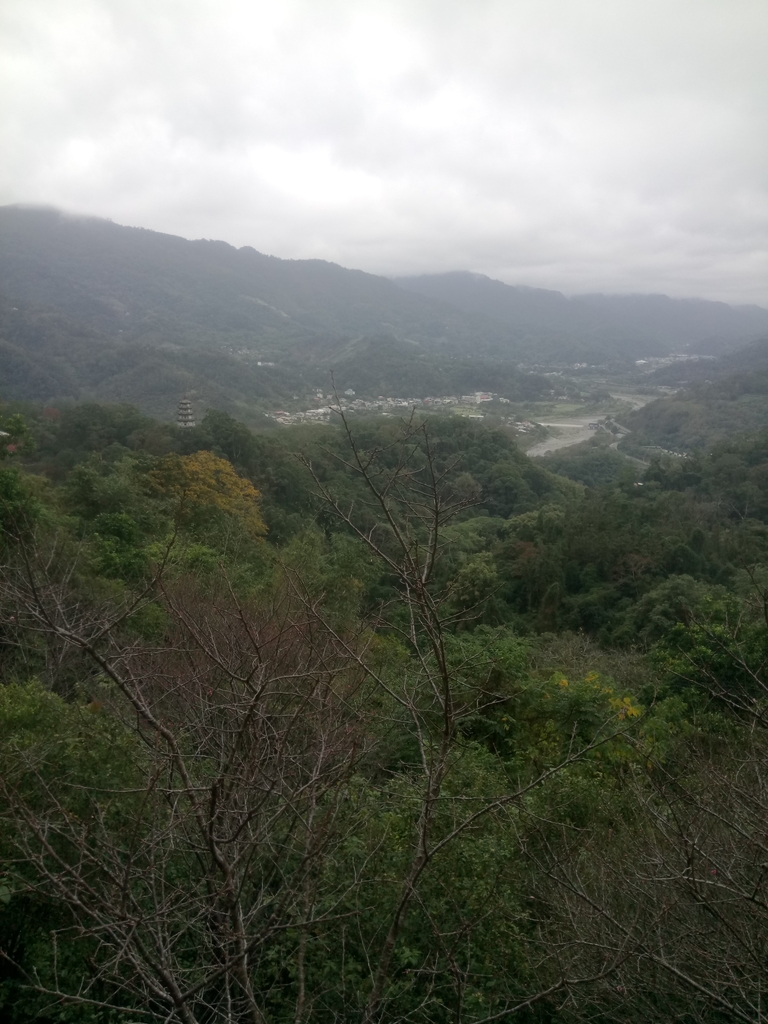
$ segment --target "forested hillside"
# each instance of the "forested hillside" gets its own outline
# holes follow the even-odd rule
[[[5,412],[0,422],[0,1005],[8,1022],[366,1022],[528,1021],[538,1024],[761,1021],[768,976],[765,761],[768,756],[768,433],[744,435],[685,460],[655,459],[641,477],[609,473],[603,486],[584,487],[521,455],[507,435],[462,418],[426,417],[255,433],[224,412],[211,410],[197,428],[182,431],[127,406],[92,405]]]
[[[637,358],[664,355],[673,352],[717,353],[768,334],[768,310],[755,306],[735,306],[699,299],[673,299],[664,295],[584,295],[568,297],[556,291],[507,285],[480,274],[452,273],[399,278],[396,283],[409,291],[448,303],[467,312],[478,312],[525,333],[531,343],[538,339],[542,345],[540,358],[570,361],[576,358],[600,363],[611,357]]]
[[[518,354],[511,332],[492,321],[407,293],[385,279],[318,260],[290,261],[208,240],[192,241],[91,218],[67,217],[55,211],[6,207],[0,211],[0,336],[3,397],[42,401],[95,398],[135,402],[147,411],[169,416],[183,391],[195,390],[199,402],[249,414],[277,405],[292,393],[330,387],[330,371],[338,372],[340,387],[386,394],[425,394],[492,385],[502,375],[512,388],[536,394],[538,387],[516,373]]]
[[[669,368],[652,375],[656,381],[678,380],[683,372],[687,378],[676,394],[651,403],[627,416],[627,424],[633,433],[622,443],[622,449],[642,454],[644,446],[656,446],[681,453],[706,451],[713,445],[740,433],[752,431],[768,426],[768,340],[764,339],[718,359],[683,364],[683,368]]]
[[[451,275],[396,282],[318,260],[286,260],[211,240],[194,241],[92,218],[69,217],[50,209],[0,208],[0,394],[4,399],[58,404],[64,401],[131,402],[153,416],[171,417],[181,395],[191,391],[198,406],[224,409],[255,426],[264,425],[263,413],[331,389],[331,374],[338,387],[372,399],[380,395],[408,398],[494,390],[509,399],[534,400],[553,393],[539,371],[551,363],[571,367],[577,362],[630,370],[641,356],[749,341],[768,324],[768,311],[657,297],[585,297],[568,300],[558,293],[514,288],[473,275]]]

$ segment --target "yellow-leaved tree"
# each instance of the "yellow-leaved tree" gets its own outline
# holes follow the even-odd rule
[[[260,493],[250,481],[238,475],[230,462],[208,451],[201,451],[183,456],[172,455],[162,459],[149,475],[152,482],[159,490],[175,499],[175,518],[180,522],[190,519],[200,512],[214,508],[234,517],[241,522],[250,536],[261,539],[267,531],[259,509]]]

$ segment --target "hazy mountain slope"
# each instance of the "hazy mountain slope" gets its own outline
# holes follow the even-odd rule
[[[768,331],[762,338],[717,357],[706,356],[700,359],[690,359],[662,367],[647,376],[650,384],[678,387],[684,387],[734,375],[747,374],[768,370]]]
[[[458,311],[448,305],[404,292],[387,279],[317,260],[289,261],[211,241],[193,241],[95,219],[65,216],[51,209],[0,208],[0,397],[48,402],[71,398],[131,401],[153,415],[170,416],[182,392],[193,391],[197,403],[226,409],[246,419],[320,387],[330,389],[332,370],[343,389],[418,397],[451,385],[452,389],[489,388],[498,383],[500,362],[510,391],[536,395],[545,382],[514,370],[519,357],[512,331],[489,318]]]
[[[28,303],[74,315],[105,332],[174,341],[182,331],[184,342],[250,343],[268,347],[323,333],[356,335],[384,331],[425,344],[436,344],[460,351],[468,344],[495,351],[506,346],[511,332],[489,319],[481,321],[445,305],[406,293],[386,279],[319,260],[282,260],[246,247],[237,249],[223,242],[186,239],[91,218],[74,218],[49,210],[7,207],[0,209],[0,293],[13,303]]]
[[[656,445],[663,448],[684,451],[709,448],[718,441],[736,434],[768,427],[768,338],[718,359],[681,364],[692,380],[675,395],[650,403],[625,418],[632,432],[622,446],[628,450],[644,445]]]
[[[672,299],[663,295],[635,295],[619,296],[591,295],[568,298],[558,291],[510,286],[480,274],[454,273],[398,278],[395,283],[406,290],[448,303],[466,312],[481,312],[516,331],[522,341],[536,331],[547,334],[551,345],[558,333],[566,343],[569,338],[584,351],[603,358],[619,354],[632,358],[688,350],[708,352],[748,341],[768,332],[768,310],[753,306],[732,307],[724,303],[695,299]]]
[[[572,297],[569,302],[596,312],[619,327],[630,326],[648,338],[653,338],[671,351],[690,351],[705,354],[724,352],[768,334],[768,309],[753,305],[729,305],[725,303],[695,298],[671,298],[665,295],[585,295]]]
[[[424,295],[380,277],[317,260],[284,260],[221,242],[185,239],[94,218],[70,217],[50,209],[0,207],[0,397],[48,402],[62,399],[128,401],[157,416],[171,415],[182,392],[192,391],[200,406],[215,405],[248,420],[318,388],[329,389],[333,371],[337,385],[365,395],[390,394],[408,398],[489,388],[511,397],[533,398],[549,392],[545,379],[517,369],[520,363],[572,362],[629,363],[640,354],[670,351],[660,327],[649,320],[622,333],[602,309],[616,302],[593,296],[578,302],[547,291],[511,288],[475,275],[458,274],[418,280],[435,294]],[[671,307],[680,320],[682,306],[666,299],[652,309]],[[747,322],[740,313],[733,315],[740,330]],[[766,311],[751,312],[754,321]]]

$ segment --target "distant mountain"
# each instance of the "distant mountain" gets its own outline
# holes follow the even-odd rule
[[[426,394],[445,379],[461,379],[464,364],[474,369],[486,359],[482,388],[497,380],[499,362],[529,390],[537,385],[513,371],[516,355],[510,331],[489,318],[468,315],[449,306],[404,292],[389,280],[319,260],[284,260],[221,242],[185,239],[93,218],[71,217],[49,209],[0,207],[0,396],[45,401],[70,397],[133,401],[152,414],[170,415],[181,391],[194,390],[199,401],[246,414],[250,407],[269,408],[298,392],[330,387],[330,370],[340,370],[339,386],[368,386],[404,396]],[[371,350],[380,352],[381,373],[371,375]]]
[[[455,272],[443,274],[396,278],[396,283],[408,291],[447,303],[464,312],[484,314],[527,338],[546,333],[553,342],[558,333],[562,339],[570,339],[585,351],[592,345],[594,361],[619,354],[632,359],[678,352],[714,353],[768,334],[768,310],[755,306],[736,306],[698,299],[674,299],[664,295],[585,295],[568,298],[558,291],[507,285],[480,274]]]
[[[194,390],[197,403],[214,405],[247,418],[253,410],[268,409],[319,386],[330,390],[332,371],[340,370],[339,386],[362,390],[362,379],[388,393],[419,396],[445,377],[460,378],[462,365],[489,359],[481,388],[497,380],[499,359],[528,392],[544,385],[515,374],[510,358],[511,332],[496,323],[402,291],[386,279],[319,260],[285,260],[218,242],[192,241],[94,218],[66,216],[51,209],[0,208],[0,397],[49,401],[65,398],[127,400],[156,415],[170,416],[182,392]],[[371,347],[380,350],[383,373],[371,380]]]
[[[315,335],[357,335],[373,331],[422,342],[443,343],[458,350],[484,332],[484,347],[503,346],[511,333],[489,320],[485,325],[447,306],[406,293],[387,279],[320,260],[283,260],[246,247],[239,249],[220,241],[185,239],[148,230],[121,226],[103,219],[67,216],[51,209],[0,207],[0,291],[9,301],[29,303],[83,319],[105,331],[166,342],[177,340],[182,329],[184,343],[209,341],[213,331],[218,340],[240,343],[304,340]]]
[[[491,389],[512,398],[550,395],[551,382],[519,365],[577,362],[627,364],[643,355],[669,352],[677,321],[687,324],[685,340],[726,336],[720,325],[707,333],[707,309],[716,323],[730,323],[731,337],[745,336],[767,311],[741,311],[713,303],[683,304],[679,300],[590,297],[575,301],[552,292],[513,288],[474,275],[460,274],[395,282],[319,260],[286,260],[216,241],[186,239],[94,218],[68,216],[54,209],[0,207],[0,398],[49,402],[70,399],[133,402],[152,415],[171,416],[181,393],[192,392],[198,406],[214,405],[252,422],[265,410],[330,387],[332,371],[338,387],[362,394],[410,397]],[[645,314],[619,316],[634,303]]]

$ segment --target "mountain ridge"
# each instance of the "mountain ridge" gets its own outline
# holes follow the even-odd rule
[[[501,317],[492,302],[473,309],[457,307],[456,296],[427,296],[396,281],[322,260],[288,260],[217,240],[192,240],[98,218],[69,215],[51,208],[0,207],[0,393],[5,398],[40,401],[83,400],[133,401],[152,415],[170,416],[181,392],[194,391],[202,404],[216,405],[250,420],[277,404],[330,385],[331,371],[344,388],[414,397],[449,391],[493,390],[531,397],[546,392],[545,380],[530,371],[537,366],[581,362],[630,366],[640,356],[668,351],[670,345],[650,329],[617,325],[595,308],[594,297],[579,303],[543,289],[516,289],[485,277],[482,294],[525,296],[526,315]],[[665,307],[680,312],[679,300],[666,299]],[[450,279],[463,281],[474,276],[458,272]],[[745,320],[741,341],[752,340]]]
[[[662,294],[612,294],[590,293],[568,296],[558,291],[504,283],[474,272],[454,271],[449,273],[395,278],[400,287],[433,298],[437,298],[465,311],[483,310],[486,315],[504,324],[546,324],[551,328],[563,328],[567,322],[597,339],[605,339],[612,331],[620,349],[646,344],[646,355],[660,355],[667,351],[670,344],[677,344],[682,351],[694,346],[703,353],[753,340],[768,331],[768,309],[753,305],[734,305],[695,297],[675,298]]]

